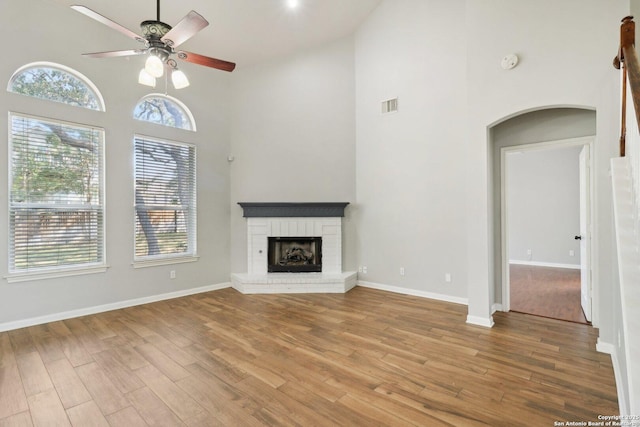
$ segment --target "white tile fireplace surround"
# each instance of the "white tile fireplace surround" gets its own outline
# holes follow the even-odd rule
[[[247,219],[247,261],[248,273],[232,273],[232,287],[244,294],[270,293],[345,293],[356,285],[357,272],[342,272],[342,220],[346,203],[238,203],[244,208],[244,215]],[[268,243],[269,237],[322,237],[322,271],[309,273],[268,273]]]

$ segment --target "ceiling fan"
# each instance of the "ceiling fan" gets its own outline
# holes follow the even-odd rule
[[[89,53],[82,54],[86,56],[96,58],[131,56],[149,54],[144,67],[139,76],[139,83],[155,87],[155,79],[163,76],[165,65],[170,70],[173,84],[176,90],[190,85],[183,71],[177,69],[177,62],[171,57],[175,55],[179,59],[192,63],[230,72],[234,70],[236,64],[226,61],[176,49],[180,45],[189,39],[202,29],[209,25],[208,21],[195,11],[191,11],[173,27],[160,20],[160,0],[157,0],[157,20],[144,20],[140,25],[142,36],[98,13],[84,6],[74,4],[71,8],[143,44],[145,48],[137,49]]]

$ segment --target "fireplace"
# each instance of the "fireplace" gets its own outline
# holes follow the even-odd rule
[[[322,237],[268,237],[268,248],[267,252],[268,272],[286,272],[297,273],[322,272]]]
[[[243,293],[250,294],[279,293],[344,293],[356,286],[357,280],[357,272],[342,272],[342,219],[347,202],[305,202],[301,203],[279,202],[242,202],[238,204],[243,208],[243,215],[247,220],[247,273],[232,273],[231,280],[233,288]]]

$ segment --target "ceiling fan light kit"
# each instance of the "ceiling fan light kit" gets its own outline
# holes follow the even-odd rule
[[[155,78],[163,77],[164,69],[164,61],[160,57],[153,53],[150,53],[145,63],[144,70],[151,76]]]
[[[145,68],[143,68],[140,72],[138,78],[138,83],[146,86],[153,87],[155,88],[156,84],[156,79],[151,75],[147,72]]]
[[[190,85],[189,81],[186,75],[181,70],[177,69],[176,69],[172,71],[172,82],[176,90],[177,89],[181,89],[186,87]]]
[[[230,72],[235,69],[235,63],[184,51],[177,51],[173,49],[189,39],[199,31],[209,25],[208,21],[194,11],[189,12],[174,28],[160,20],[160,0],[157,0],[157,20],[144,20],[140,25],[142,36],[135,33],[115,22],[84,6],[74,5],[71,8],[145,45],[144,49],[101,52],[82,54],[86,56],[96,58],[127,56],[148,55],[144,68],[139,72],[138,83],[155,88],[156,78],[163,77],[165,66],[171,73],[171,78],[175,89],[179,89],[189,86],[189,81],[184,73],[178,69],[176,61],[171,56],[175,54],[178,59],[188,62]]]

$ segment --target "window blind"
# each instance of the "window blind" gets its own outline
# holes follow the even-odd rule
[[[196,254],[196,154],[195,147],[187,144],[157,140],[139,136],[134,137],[135,154],[135,214],[136,218],[135,243],[135,260],[144,260],[181,256],[192,256]]]
[[[97,128],[10,113],[10,135],[9,260],[11,272],[24,272],[66,268],[72,266],[102,264],[104,260],[103,152],[104,131]]]

